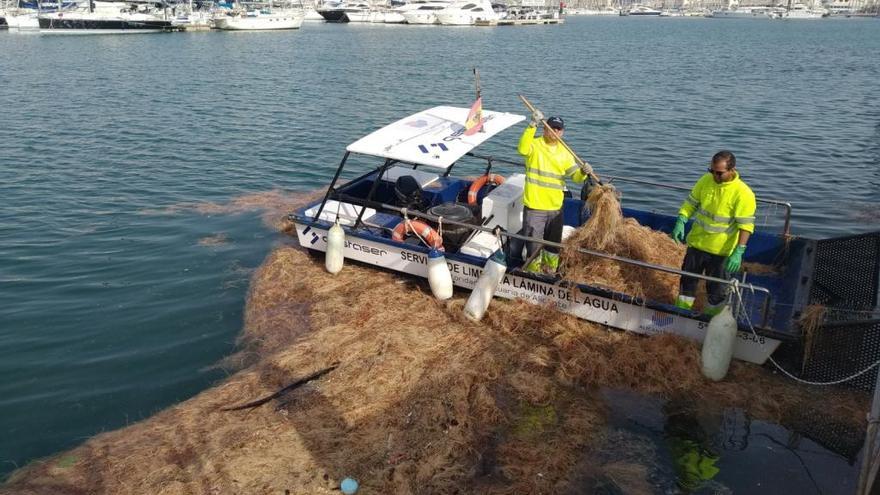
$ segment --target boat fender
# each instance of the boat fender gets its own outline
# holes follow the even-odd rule
[[[328,231],[327,242],[327,248],[325,258],[325,267],[328,272],[335,275],[342,270],[344,262],[344,255],[343,250],[345,242],[345,235],[344,231],[337,221]]]
[[[724,306],[722,311],[711,319],[702,346],[702,371],[704,376],[714,381],[721,381],[727,373],[732,356],[737,334],[737,324],[729,305]]]
[[[496,174],[487,174],[476,179],[470,186],[468,191],[467,200],[469,205],[476,205],[479,191],[488,183],[490,183],[496,186],[502,184],[505,180],[503,176]]]
[[[488,259],[480,276],[464,307],[464,315],[473,321],[480,321],[486,312],[497,287],[503,278],[507,268],[506,259],[503,251],[500,249],[494,252]]]
[[[441,251],[432,248],[429,252],[428,257],[428,279],[431,290],[434,296],[439,300],[445,300],[451,298],[453,293],[453,285],[451,275],[447,265],[446,259]]]
[[[419,235],[429,246],[441,251],[444,251],[442,238],[434,229],[424,222],[417,220],[408,221],[404,219],[392,230],[392,239],[399,242],[403,242],[409,232],[413,231]]]

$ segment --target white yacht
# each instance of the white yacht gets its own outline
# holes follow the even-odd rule
[[[339,23],[352,22],[369,22],[370,18],[371,6],[365,3],[348,3],[341,2],[337,3],[325,3],[323,7],[316,11],[328,22],[335,22]]]
[[[439,24],[436,14],[451,5],[451,0],[429,0],[431,1],[418,2],[417,6],[402,13],[405,19],[408,24]]]
[[[15,13],[7,12],[5,18],[7,27],[10,32],[28,32],[39,33],[39,27],[38,14],[35,12],[26,12],[17,12]]]
[[[398,24],[407,22],[404,16],[405,13],[416,9],[420,6],[428,2],[428,0],[414,0],[416,1],[407,2],[401,5],[394,6],[385,12],[383,21],[386,23]]]
[[[375,16],[375,9],[373,9],[371,5],[364,3],[360,3],[356,4],[347,4],[344,10],[349,23],[350,22],[355,23],[361,22],[366,23],[370,23]]]
[[[436,13],[438,22],[442,25],[473,25],[478,21],[496,21],[501,19],[501,15],[494,11],[490,0],[458,0],[446,8]]]
[[[642,5],[635,5],[631,8],[630,8],[626,15],[635,16],[660,16],[661,12],[660,10],[655,9]],[[623,15],[622,10],[620,15]]]
[[[782,19],[820,19],[829,15],[829,12],[823,8],[811,8],[806,5],[801,3],[796,3],[789,10],[782,15]]]
[[[711,18],[727,19],[750,18],[758,18],[767,19],[771,18],[772,8],[770,7],[754,7],[742,6],[735,9],[723,9],[712,11]]]
[[[219,30],[240,31],[290,30],[300,28],[306,15],[302,9],[264,9],[262,10],[253,10],[234,15],[219,16],[214,19],[214,27]]]

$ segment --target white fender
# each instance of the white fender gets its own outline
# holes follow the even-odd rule
[[[441,251],[432,248],[429,252],[428,259],[428,280],[433,294],[438,300],[445,300],[451,298],[453,293],[453,284],[452,279],[445,257]]]
[[[704,376],[714,381],[720,381],[725,377],[731,360],[737,335],[737,324],[729,305],[724,306],[722,311],[711,319],[702,345],[702,371]]]
[[[344,262],[344,255],[343,251],[345,242],[345,235],[344,231],[337,221],[328,231],[327,244],[327,248],[325,258],[325,267],[328,272],[335,275],[342,270]]]
[[[488,259],[484,267],[483,271],[466,303],[464,310],[464,315],[468,318],[474,321],[478,321],[482,319],[490,303],[496,289],[503,277],[507,269],[506,260],[503,252],[499,249]]]

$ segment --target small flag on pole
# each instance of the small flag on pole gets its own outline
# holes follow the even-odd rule
[[[480,96],[472,106],[465,123],[465,130],[464,135],[469,136],[474,134],[482,129],[483,122],[482,115],[482,100]]]

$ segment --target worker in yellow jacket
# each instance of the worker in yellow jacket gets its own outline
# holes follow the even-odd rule
[[[557,243],[561,242],[563,222],[562,210],[566,178],[570,177],[575,182],[583,182],[590,172],[581,169],[575,162],[574,156],[558,141],[564,133],[565,126],[562,118],[554,116],[546,119],[546,127],[541,137],[536,138],[537,124],[545,119],[541,112],[535,112],[532,120],[521,136],[518,146],[518,152],[525,157],[525,183],[523,197],[524,210],[523,215],[523,223],[520,235],[539,238]],[[559,265],[559,249],[545,245],[540,254],[536,254],[542,246],[536,242],[526,243],[526,259],[531,260],[523,270],[536,273],[555,273]],[[511,256],[516,264],[522,256],[523,242],[513,238],[511,242]]]
[[[699,179],[682,205],[671,237],[680,243],[685,240],[685,225],[690,218],[694,220],[686,240],[688,246],[682,267],[683,271],[727,279],[740,270],[749,237],[754,231],[756,204],[754,193],[741,179],[736,168],[735,154],[725,150],[714,154],[707,173]],[[717,314],[724,305],[727,294],[727,285],[707,281],[708,304],[703,313],[710,315]],[[676,306],[685,309],[693,309],[698,279],[682,276]]]

